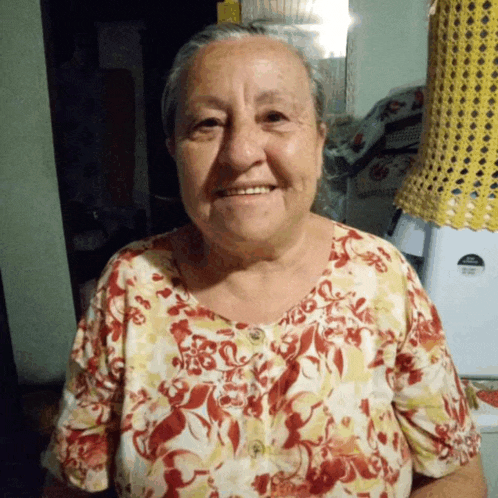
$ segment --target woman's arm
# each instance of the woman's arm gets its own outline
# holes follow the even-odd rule
[[[487,486],[483,471],[481,459],[480,455],[478,455],[452,473],[439,479],[434,479],[419,475],[415,475],[411,494],[409,498],[442,498],[451,497],[472,498],[487,498]]]

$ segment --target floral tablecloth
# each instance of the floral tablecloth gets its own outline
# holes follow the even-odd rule
[[[463,379],[463,383],[465,387],[465,391],[475,420],[481,432],[498,432],[498,380],[475,380]]]

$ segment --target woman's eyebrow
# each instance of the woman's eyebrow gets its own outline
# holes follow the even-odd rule
[[[255,99],[255,104],[257,105],[281,103],[291,104],[297,108],[299,101],[292,95],[277,89],[275,90],[271,90],[265,91],[257,95]],[[185,108],[187,110],[192,110],[199,106],[208,106],[212,108],[215,108],[226,111],[230,105],[221,98],[209,95],[199,95],[191,98],[192,99],[187,100]]]

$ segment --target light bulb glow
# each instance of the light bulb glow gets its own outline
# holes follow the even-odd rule
[[[312,15],[317,23],[299,26],[318,34],[316,41],[322,50],[324,58],[337,57],[346,57],[346,51],[348,31],[355,21],[349,12],[349,0],[315,0],[313,7],[313,11]]]

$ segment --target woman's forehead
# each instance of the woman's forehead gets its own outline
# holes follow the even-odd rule
[[[254,36],[235,40],[226,40],[213,42],[199,51],[187,72],[184,97],[188,94],[197,93],[196,90],[219,84],[224,87],[229,81],[249,81],[254,83],[255,85],[269,83],[281,88],[285,93],[285,88],[295,87],[299,94],[305,98],[307,92],[310,96],[310,85],[308,73],[300,57],[287,45],[279,41],[263,36]]]

